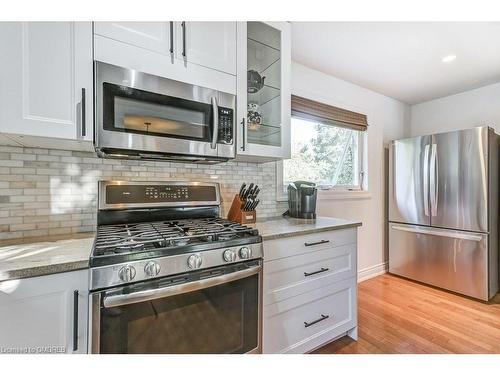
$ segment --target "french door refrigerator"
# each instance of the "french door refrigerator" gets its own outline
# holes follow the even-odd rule
[[[499,138],[489,126],[392,141],[390,146],[389,173],[389,272],[398,275],[486,301],[495,295],[498,290],[498,167]]]

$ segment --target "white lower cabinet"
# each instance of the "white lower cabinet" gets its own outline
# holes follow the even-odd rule
[[[356,321],[356,279],[352,278],[336,283],[266,306],[264,316],[264,353],[304,353],[314,349],[355,327]]]
[[[264,353],[306,353],[346,334],[356,339],[357,315],[357,261],[356,228],[345,229],[268,241],[264,241],[264,268],[263,347]]]
[[[75,271],[31,278],[4,281],[0,283],[0,353],[87,353],[88,307],[88,270]]]

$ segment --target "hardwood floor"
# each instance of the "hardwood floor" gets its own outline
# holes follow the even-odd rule
[[[322,354],[335,353],[347,354],[354,353],[500,353],[500,295],[496,295],[496,300],[487,304],[391,275],[385,274],[366,281],[359,284],[358,307],[359,338],[357,342],[345,337],[318,349],[314,353]]]

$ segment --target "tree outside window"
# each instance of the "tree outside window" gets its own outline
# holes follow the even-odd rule
[[[287,186],[290,181],[303,180],[314,182],[319,186],[325,188],[334,188],[359,189],[362,181],[360,177],[362,169],[362,164],[360,153],[362,145],[360,141],[362,134],[358,131],[342,127],[305,120],[297,118],[292,118],[291,127],[291,159],[283,161],[283,187]]]

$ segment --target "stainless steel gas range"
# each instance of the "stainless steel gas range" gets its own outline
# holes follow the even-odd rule
[[[262,240],[255,229],[220,218],[220,193],[218,184],[190,182],[136,182],[104,181],[99,183],[98,227],[90,262],[90,307],[89,352],[94,353],[261,353],[262,347]]]

